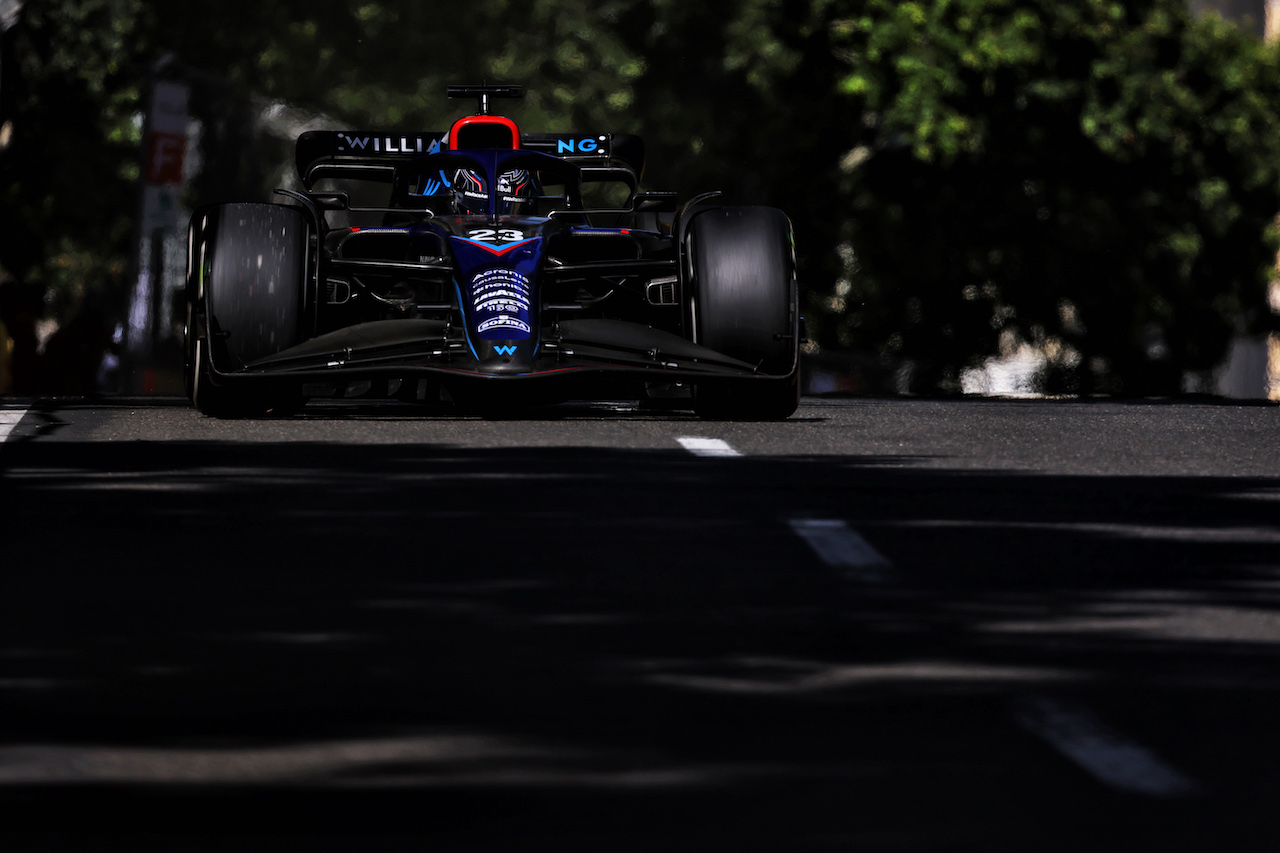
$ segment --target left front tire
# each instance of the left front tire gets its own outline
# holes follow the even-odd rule
[[[262,379],[238,380],[233,375],[255,361],[293,346],[301,340],[309,238],[307,221],[299,210],[281,205],[239,203],[214,206],[197,212],[190,226],[187,294],[188,311],[184,379],[188,395],[200,412],[213,417],[243,417],[292,414],[302,405],[301,389],[291,384]]]

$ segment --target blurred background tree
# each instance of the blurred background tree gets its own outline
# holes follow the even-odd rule
[[[137,69],[146,53],[134,42],[135,19],[143,13],[144,0],[46,0],[15,7],[15,19],[4,35],[0,95],[0,266],[13,279],[50,292],[52,312],[60,313],[86,294],[120,288],[125,270],[136,195],[140,130],[136,123],[141,81]]]
[[[1265,286],[1274,255],[1273,219],[1280,206],[1280,63],[1274,50],[1233,26],[1192,16],[1183,0],[1055,4],[1044,0],[953,0],[926,3],[838,0],[537,0],[444,4],[367,0],[328,3],[231,0],[162,4],[138,0],[43,0],[26,4],[5,36],[0,94],[9,130],[0,142],[0,274],[45,290],[49,312],[60,317],[94,293],[118,315],[126,291],[145,86],[155,60],[172,52],[186,69],[202,131],[195,152],[203,167],[187,190],[188,203],[260,198],[287,177],[292,133],[305,126],[440,130],[471,106],[442,97],[446,83],[487,81],[525,83],[528,98],[502,107],[528,128],[636,131],[649,141],[648,185],[688,193],[722,188],[736,201],[780,206],[795,222],[811,334],[822,348],[861,351],[887,368],[908,365],[914,391],[957,391],[963,370],[1029,342],[1046,356],[1048,390],[1137,394],[1178,392],[1188,373],[1218,365],[1233,334],[1270,325]]]
[[[869,341],[884,356],[913,363],[921,387],[957,388],[960,371],[988,354],[1032,341],[1049,359],[1045,384],[1050,391],[1177,394],[1185,372],[1207,371],[1220,362],[1234,333],[1270,326],[1266,287],[1275,257],[1274,217],[1280,205],[1280,138],[1277,134],[1280,70],[1275,49],[1214,17],[1195,19],[1183,3],[1166,1],[1053,3],[1048,0],[966,0],[926,4],[872,0],[838,24],[838,48],[849,64],[839,89],[874,130],[864,148],[848,158],[842,185],[850,219],[849,266],[836,291],[850,308],[834,319],[841,342]]]

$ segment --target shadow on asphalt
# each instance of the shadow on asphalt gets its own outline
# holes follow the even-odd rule
[[[867,456],[697,459],[681,452],[301,443],[30,443],[0,449],[6,587],[0,617],[0,844],[6,850],[847,850],[1270,849],[1278,833],[1263,821],[1276,788],[1276,645],[1232,634],[1202,614],[1216,610],[1267,623],[1280,619],[1280,547],[1273,535],[1276,479],[1073,477],[913,469],[910,459]],[[1015,703],[1044,694],[1084,703],[1200,782],[1198,796],[1167,800],[1117,792],[1089,777],[1012,721]],[[894,562],[893,578],[873,585],[840,578],[789,529],[791,518],[842,518]]]

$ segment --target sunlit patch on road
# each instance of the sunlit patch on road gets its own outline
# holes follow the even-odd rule
[[[982,685],[999,691],[1011,684],[1039,684],[1074,680],[1076,676],[1068,671],[1046,667],[987,664],[969,661],[926,660],[889,663],[846,663],[778,658],[734,657],[699,660],[660,660],[639,662],[631,665],[647,683],[697,692],[732,694],[779,695],[810,695],[856,689],[887,688],[917,691],[934,688],[945,694],[961,689],[971,691]]]
[[[23,691],[40,691],[79,686],[79,682],[65,679],[33,677],[31,678],[0,678],[0,691],[18,690]]]
[[[720,786],[783,775],[786,768],[768,764],[652,762],[642,756],[478,734],[462,733],[378,739],[321,741],[312,743],[219,748],[49,744],[0,747],[0,787],[72,784],[135,785],[205,785],[214,786],[277,785],[293,787],[394,788],[413,786],[471,787],[666,788]]]

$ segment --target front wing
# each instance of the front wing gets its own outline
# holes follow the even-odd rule
[[[343,381],[381,377],[419,377],[435,375],[461,381],[494,382],[528,382],[543,379],[597,379],[610,377],[658,382],[736,379],[779,379],[783,376],[763,374],[753,365],[719,353],[668,332],[620,320],[590,319],[558,322],[542,339],[529,369],[518,373],[496,373],[475,359],[458,329],[444,320],[399,319],[363,323],[330,332],[249,364],[234,373],[217,372],[219,381],[244,382],[290,379],[306,382]]]

